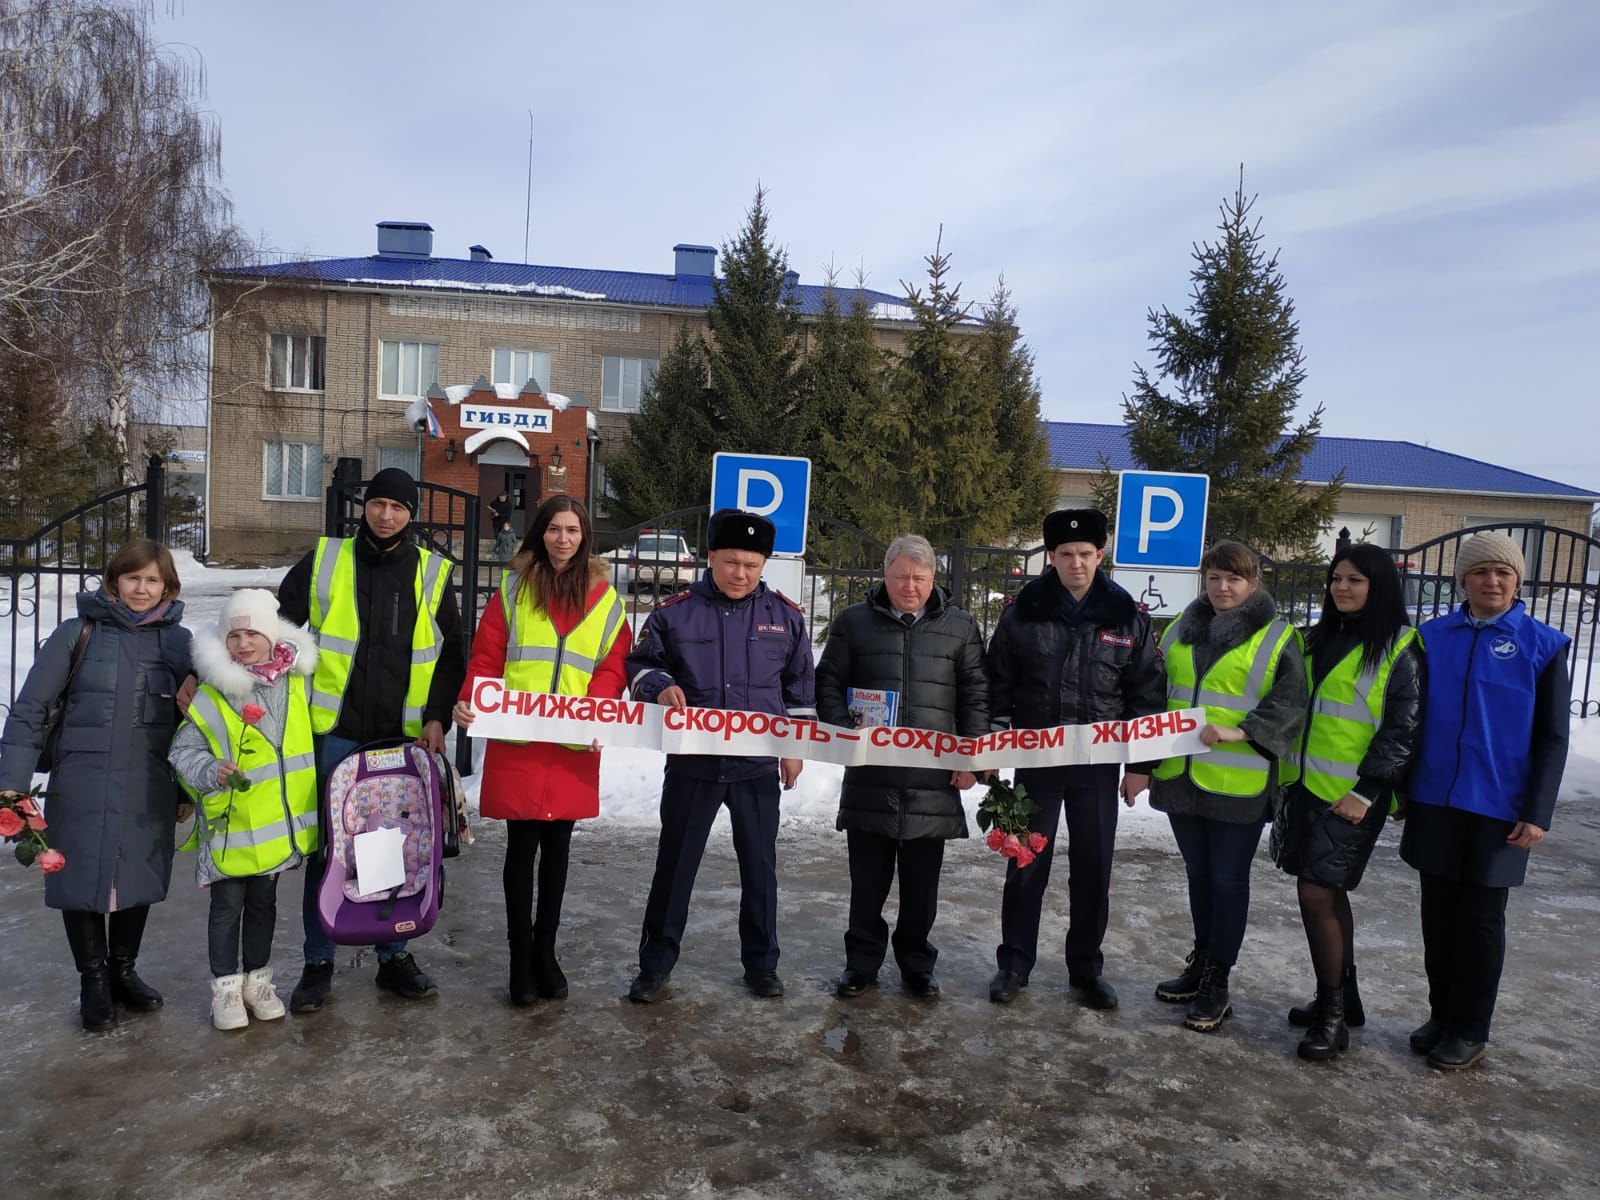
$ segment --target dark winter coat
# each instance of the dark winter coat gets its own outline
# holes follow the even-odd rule
[[[1158,646],[1148,618],[1125,590],[1100,571],[1080,604],[1069,607],[1060,598],[1066,592],[1053,569],[1027,584],[1002,612],[986,654],[991,724],[995,727],[1040,728],[1142,716],[1165,711],[1165,677]]]
[[[709,570],[689,589],[660,602],[645,621],[625,662],[633,698],[652,703],[666,687],[680,686],[690,707],[729,709],[815,718],[815,671],[812,648],[802,611],[791,601],[762,582],[743,598],[733,601],[716,588]],[[726,756],[668,755],[666,770],[684,778],[731,782],[771,776],[777,770],[776,759]]]
[[[79,618],[64,621],[42,646],[0,736],[0,789],[23,791],[29,787],[43,742],[45,709],[66,688],[72,653],[84,618],[94,624],[63,712],[57,764],[48,784],[46,811],[49,844],[64,854],[64,870],[45,876],[45,904],[56,909],[105,912],[157,903],[167,895],[174,852],[176,811],[182,797],[166,759],[179,720],[175,694],[191,671],[189,631],[180,627],[183,605],[176,601],[143,620],[102,591],[78,596]]]
[[[834,619],[816,673],[817,709],[822,722],[850,727],[847,688],[886,689],[899,693],[898,725],[976,737],[989,731],[988,692],[981,630],[971,615],[951,605],[949,593],[936,586],[921,618],[908,628],[894,611],[880,583],[864,602],[848,607]],[[853,766],[845,771],[836,828],[905,840],[966,837],[965,812],[948,770]]]
[[[355,537],[355,579],[361,632],[338,720],[329,735],[362,743],[401,736],[404,722],[404,701],[409,683],[411,644],[416,617],[415,581],[418,559],[417,547],[406,539],[390,551],[380,551],[363,533]],[[423,713],[424,722],[438,721],[448,729],[452,720],[451,711],[466,674],[465,646],[454,586],[447,586],[437,616],[442,644]],[[309,625],[314,548],[289,570],[278,589],[279,614],[296,625]]]
[[[1292,638],[1279,656],[1269,692],[1239,725],[1255,752],[1272,760],[1294,758],[1298,753],[1309,701],[1305,662],[1298,638]],[[1259,588],[1239,606],[1219,614],[1204,595],[1194,600],[1178,619],[1177,641],[1193,646],[1196,677],[1200,678],[1226,652],[1249,641],[1257,632],[1278,616],[1272,596]],[[1172,815],[1197,816],[1229,823],[1249,824],[1263,819],[1276,809],[1281,795],[1274,769],[1269,770],[1266,791],[1258,797],[1234,797],[1208,792],[1196,786],[1186,773],[1170,779],[1151,780],[1150,807]]]

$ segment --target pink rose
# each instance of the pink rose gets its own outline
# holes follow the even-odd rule
[[[18,799],[16,806],[24,816],[40,816],[41,812],[33,798],[28,796],[23,796]]]
[[[1026,847],[1021,847],[1016,854],[1016,862],[1019,868],[1025,868],[1031,864],[1035,859],[1034,853]]]
[[[252,703],[248,703],[243,706],[240,715],[244,723],[251,726],[256,725],[266,714],[263,708]]]
[[[1005,836],[1002,830],[996,827],[990,830],[986,838],[986,845],[993,851],[997,852],[1001,851]]]
[[[1028,835],[1027,843],[1028,849],[1036,854],[1042,851],[1048,843],[1048,838],[1040,832],[1033,832]]]
[[[28,817],[26,823],[28,828],[36,832],[41,832],[47,828],[47,824],[42,816],[33,815]]]
[[[1000,853],[1007,858],[1016,858],[1025,849],[1017,835],[1009,834],[1004,837]]]
[[[25,823],[15,810],[8,807],[0,808],[0,837],[11,838],[22,832],[25,827]]]
[[[66,864],[65,857],[59,850],[47,849],[40,854],[37,860],[41,872],[46,874],[58,872],[64,868]]]

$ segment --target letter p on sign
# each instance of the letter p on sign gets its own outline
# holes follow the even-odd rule
[[[1119,473],[1118,502],[1113,555],[1116,568],[1140,568],[1154,570],[1195,570],[1204,552],[1210,479],[1205,475],[1183,473],[1127,470]]]
[[[1141,511],[1138,535],[1139,553],[1148,553],[1150,538],[1153,533],[1167,532],[1178,527],[1184,514],[1184,503],[1179,493],[1171,488],[1162,486],[1147,486],[1142,493]],[[1171,508],[1170,516],[1158,523],[1154,515],[1157,499],[1170,502]]]
[[[762,516],[768,516],[782,507],[784,496],[784,489],[778,476],[767,470],[746,467],[738,471],[736,508]]]

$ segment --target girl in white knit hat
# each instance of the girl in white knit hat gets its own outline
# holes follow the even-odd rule
[[[228,598],[214,634],[198,633],[194,640],[194,663],[201,685],[173,742],[168,760],[198,806],[195,832],[186,848],[198,848],[197,880],[210,891],[209,956],[213,976],[211,1017],[218,1030],[245,1028],[250,1016],[266,1021],[283,1017],[285,1009],[273,986],[269,962],[276,921],[277,875],[298,865],[319,846],[318,802],[308,697],[317,654],[313,634],[280,618],[272,592],[245,588]]]

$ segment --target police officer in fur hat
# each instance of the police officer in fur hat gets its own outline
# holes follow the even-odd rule
[[[1158,643],[1134,599],[1102,570],[1108,521],[1097,509],[1053,511],[1043,522],[1049,569],[1022,589],[1003,611],[986,654],[991,722],[998,728],[1041,728],[1147,715],[1165,710],[1166,687]],[[1008,862],[1002,905],[1002,936],[990,996],[1000,1004],[1014,1000],[1035,966],[1042,903],[1057,844],[1057,825],[1065,809],[1070,913],[1065,949],[1069,985],[1088,1007],[1107,1010],[1117,1005],[1116,991],[1102,976],[1101,944],[1108,922],[1110,874],[1116,825],[1120,767],[1110,764],[1018,770],[1016,780],[1039,806],[1030,823],[1050,841],[1026,869]],[[1129,801],[1147,786],[1147,777],[1131,768],[1120,788]]]
[[[713,513],[707,531],[709,571],[688,590],[661,601],[644,623],[625,665],[634,698],[674,707],[720,708],[815,718],[813,651],[799,606],[761,582],[761,573],[774,546],[775,526],[764,517],[732,508]],[[792,788],[804,765],[800,759],[673,755],[667,759],[661,802],[662,825],[656,863],[644,917],[638,972],[628,996],[637,1003],[656,1002],[678,958],[694,882],[714,818],[725,804],[729,809],[741,883],[739,930],[745,982],[755,997],[770,998],[784,994],[778,973],[776,850],[780,788]]]

